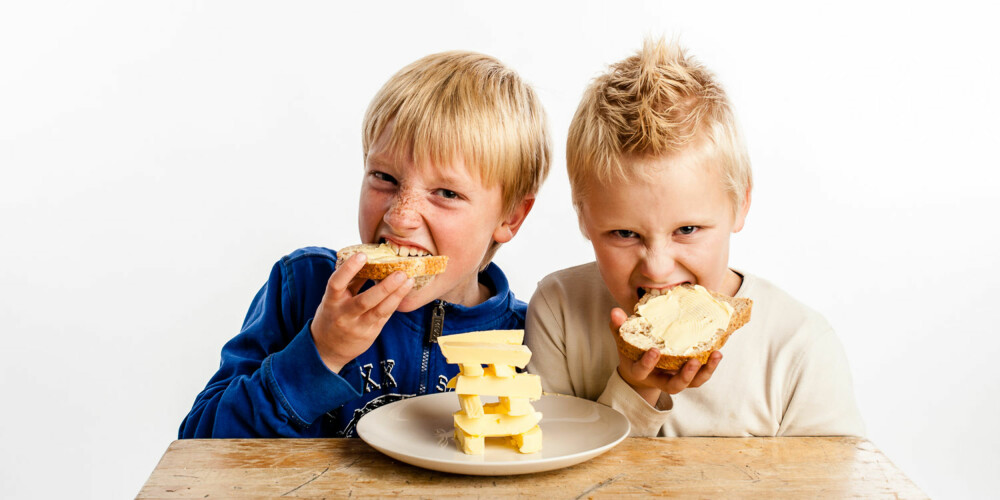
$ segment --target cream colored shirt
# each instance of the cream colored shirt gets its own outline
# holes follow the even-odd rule
[[[631,421],[633,436],[756,436],[863,435],[864,427],[854,396],[850,371],[842,345],[825,319],[764,279],[743,273],[743,282],[736,296],[754,300],[749,323],[733,334],[721,351],[724,357],[710,380],[698,388],[688,389],[672,397],[663,392],[655,408],[638,395],[617,373],[618,354],[609,325],[611,308],[618,306],[603,283],[595,262],[555,272],[542,280],[530,302],[526,323],[525,341],[533,354],[527,369],[541,376],[544,391],[573,395],[602,403],[623,412]]]

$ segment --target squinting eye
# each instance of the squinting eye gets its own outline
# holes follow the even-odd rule
[[[676,231],[682,235],[689,235],[697,231],[698,228],[695,226],[683,226]]]
[[[378,171],[374,171],[370,173],[371,176],[380,181],[387,182],[394,184],[397,183],[395,178],[388,174],[383,172]]]
[[[459,194],[455,192],[447,189],[438,189],[437,191],[440,195],[441,196],[448,199],[454,199],[459,198]]]
[[[628,230],[615,230],[611,232],[614,236],[625,239],[634,238],[638,237],[638,234],[632,231]]]

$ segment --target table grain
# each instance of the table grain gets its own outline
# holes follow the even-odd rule
[[[342,498],[395,497],[424,498],[631,498],[658,496],[688,498],[927,498],[882,452],[866,439],[845,437],[784,437],[780,438],[628,438],[613,449],[589,461],[563,469],[532,474],[507,476],[467,476],[426,470],[397,461],[378,452],[359,439],[235,439],[179,440],[171,443],[136,498]]]

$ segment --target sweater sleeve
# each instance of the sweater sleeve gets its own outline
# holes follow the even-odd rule
[[[669,395],[663,394],[655,407],[650,405],[619,376],[614,368],[609,369],[610,376],[601,379],[597,374],[604,372],[596,361],[587,361],[582,373],[579,366],[575,371],[570,365],[567,343],[585,343],[593,347],[597,346],[577,322],[575,326],[567,325],[568,316],[562,305],[567,302],[558,299],[558,293],[548,294],[551,289],[543,283],[538,288],[530,301],[526,322],[525,342],[533,354],[527,367],[529,372],[540,375],[544,391],[591,399],[621,412],[630,420],[632,436],[656,436],[669,415],[672,401]],[[587,385],[595,389],[592,394],[587,394]],[[578,335],[576,339],[568,339],[567,335]]]
[[[531,351],[531,360],[525,369],[540,376],[544,391],[581,397],[574,389],[567,360],[565,330],[561,311],[558,307],[559,301],[551,302],[545,297],[544,289],[540,286],[533,295],[529,303],[525,325],[525,343]]]
[[[179,438],[296,437],[317,437],[321,431],[320,425],[313,425],[323,414],[360,395],[359,391],[351,386],[341,377],[327,368],[320,358],[310,331],[311,319],[302,323],[292,319],[299,304],[285,261],[280,261],[274,267],[267,282],[254,299],[240,333],[223,347],[219,369],[196,399],[191,410],[179,428]]]
[[[855,398],[849,365],[842,345],[829,325],[823,325],[821,332],[804,350],[786,383],[787,404],[777,432],[777,436],[802,436],[837,435],[864,436],[864,425]]]

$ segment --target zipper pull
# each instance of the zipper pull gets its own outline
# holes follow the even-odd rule
[[[429,339],[429,343],[437,343],[437,339],[443,332],[443,325],[445,313],[444,302],[439,300],[433,310],[432,313],[431,325]]]

